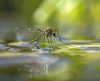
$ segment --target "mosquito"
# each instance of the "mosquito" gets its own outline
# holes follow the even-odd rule
[[[47,27],[44,29],[36,29],[34,33],[33,40],[30,41],[30,43],[37,41],[42,37],[43,37],[43,41],[44,43],[46,37],[49,44],[50,45],[52,45],[52,37],[58,37],[59,41],[65,44],[70,45],[70,44],[63,42],[59,34],[59,32],[57,28],[55,29],[49,28],[51,27]]]

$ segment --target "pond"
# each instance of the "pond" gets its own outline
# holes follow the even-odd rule
[[[55,74],[56,76],[60,75],[58,74],[62,72],[66,69],[64,68],[67,63],[68,66],[67,61],[65,63],[65,60],[60,58],[56,56],[47,56],[33,55],[27,54],[29,55],[22,55],[7,57],[3,56],[5,57],[0,57],[0,80],[5,81],[30,81],[27,79],[37,78],[41,77],[48,76],[48,77],[53,74],[53,75]]]
[[[41,79],[41,80],[46,79],[48,80],[52,78],[52,79],[58,77],[60,76],[58,75],[63,75],[63,72],[67,71],[69,66],[70,61],[64,58],[60,57],[59,56],[50,54],[49,50],[53,49],[51,48],[53,47],[40,48],[42,49],[30,48],[33,50],[28,50],[24,52],[25,51],[21,51],[22,48],[27,49],[29,49],[24,47],[26,47],[26,43],[23,44],[25,45],[21,44],[18,44],[15,46],[19,46],[20,45],[21,48],[12,47],[10,46],[1,44],[0,47],[1,47],[0,51],[1,49],[0,55],[1,53],[0,60],[0,80],[3,81],[31,81],[33,79],[37,80],[37,81]]]
[[[57,48],[53,46],[46,46],[42,48],[37,48],[39,47],[37,43],[28,44],[27,42],[21,42],[17,43],[12,43],[8,45],[4,44],[0,44],[0,81],[56,81],[94,81],[100,81],[99,74],[100,76],[100,68],[99,70],[100,64],[99,65],[100,58],[99,58],[100,56],[100,46],[98,45],[79,45],[74,45],[74,47],[69,46],[69,47],[64,46],[60,48]],[[95,57],[94,55],[95,53]]]

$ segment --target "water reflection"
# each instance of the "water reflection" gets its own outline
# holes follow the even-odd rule
[[[29,79],[31,79],[35,77],[36,79],[36,77],[38,78],[42,76],[42,77],[49,76],[53,74],[54,74],[58,75],[62,70],[62,72],[65,71],[65,65],[68,65],[69,63],[63,59],[57,56],[47,55],[43,54],[41,55],[39,54],[35,55],[29,54],[31,55],[22,55],[9,57],[3,56],[5,57],[0,57],[0,80],[5,81],[29,81]]]
[[[8,54],[9,50],[11,55],[12,53],[12,56],[7,56],[4,53],[6,52],[2,51],[0,52],[6,56],[4,56],[1,55],[0,60],[0,80],[3,81],[81,81],[79,80],[86,81],[94,81],[94,80],[98,81],[100,80],[99,76],[100,72],[99,62],[99,58],[97,58],[87,60],[83,58],[88,55],[88,50],[89,51],[94,51],[98,52],[100,48],[99,45],[74,45],[74,48],[70,47],[66,48],[68,52],[63,53],[62,51],[61,54],[56,54],[58,55],[51,54],[50,50],[51,51],[54,50],[55,47],[51,46],[49,46],[42,48],[37,48],[35,45],[39,44],[35,42],[31,43],[23,42],[21,43],[13,44],[17,46],[18,47],[10,47],[10,45],[8,45],[0,44],[0,46],[1,50],[8,50],[6,51]],[[26,47],[33,51],[31,51],[21,52],[20,50],[25,47]],[[94,54],[90,54],[89,52],[89,55],[93,55]],[[86,52],[87,54],[82,54]],[[85,78],[83,77],[84,75],[85,77]],[[80,49],[75,49],[78,48]],[[59,48],[58,50],[60,50]],[[85,52],[83,52],[84,50]],[[59,51],[58,53],[60,53]],[[61,55],[62,53],[62,57]],[[8,49],[5,49],[6,48]]]
[[[81,77],[81,81],[100,81],[100,62],[99,64],[100,60],[100,57],[96,56],[95,57],[91,57],[93,58],[87,60],[88,63],[86,63],[81,71],[82,72],[80,76]],[[84,77],[85,78],[82,77],[83,75]]]

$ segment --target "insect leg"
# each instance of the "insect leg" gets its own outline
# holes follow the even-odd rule
[[[60,37],[58,29],[56,29],[52,32],[58,32],[57,33],[57,37],[56,34],[54,33],[54,36],[59,38],[59,41],[62,42],[61,37]]]
[[[52,35],[50,38],[50,44],[52,47]]]
[[[40,35],[41,35],[39,30],[37,33],[36,39],[35,37],[36,40]],[[36,41],[39,42],[39,39]]]
[[[59,33],[58,29],[56,29],[60,42],[62,42],[62,40],[59,34]]]
[[[48,36],[47,35],[47,40],[50,46],[50,41]]]
[[[70,43],[63,42],[59,34],[59,33],[58,29],[54,30],[57,31],[58,36],[57,36],[59,39],[59,41],[70,46],[75,47],[69,44]]]
[[[29,45],[30,44],[33,42],[37,35],[38,31],[36,31],[35,30],[34,35],[31,41],[29,41]]]
[[[36,41],[39,40],[43,35],[44,37],[45,32],[44,34],[40,29],[37,29],[38,33],[38,37],[31,41]],[[39,35],[39,32],[43,33]]]
[[[45,36],[44,34],[43,41],[44,43],[45,41]]]
[[[35,39],[38,32],[36,30],[34,34],[34,35],[31,41]]]

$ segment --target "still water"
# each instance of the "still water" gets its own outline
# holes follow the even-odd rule
[[[33,77],[37,78],[46,76],[50,76],[52,74],[58,75],[61,71],[61,69],[63,73],[63,71],[66,63],[65,60],[62,59],[56,56],[41,56],[37,55],[37,56],[32,55],[34,56],[30,55],[17,55],[19,56],[4,57],[0,57],[0,81],[30,81],[28,80],[33,78]]]
[[[52,54],[50,51],[54,48],[49,46],[48,46],[44,48],[38,48],[36,47],[32,48],[29,44],[29,49],[26,50],[26,48],[28,44],[24,43],[22,44],[18,44],[16,45],[21,47],[16,47],[0,44],[0,81],[100,81],[100,62],[99,64],[100,58],[100,49],[99,45],[97,46],[89,46],[85,45],[77,46],[75,47],[80,48],[80,50],[74,49],[74,52],[72,47],[70,50],[71,51],[68,50],[69,48],[66,48],[66,52],[67,51],[69,51],[69,53],[67,52],[66,53],[62,52],[61,54]],[[37,43],[33,44],[31,45],[37,45],[35,44]],[[73,53],[74,53],[74,55],[70,55]],[[23,50],[21,49],[24,48]]]
[[[51,55],[49,51],[50,49],[51,51],[52,47],[49,47],[41,49],[31,48],[34,49],[35,52],[33,52],[33,50],[24,52],[20,51],[20,49],[18,48],[13,48],[2,44],[0,45],[1,49],[0,54],[1,54],[0,59],[0,81],[45,81],[43,80],[47,81],[51,80],[51,81],[55,80],[54,78],[58,79],[57,80],[57,81],[62,80],[64,79],[62,78],[65,72],[68,71],[70,61],[64,58],[60,57],[56,55]],[[23,46],[22,44],[21,46]],[[60,76],[62,77],[59,77]]]

